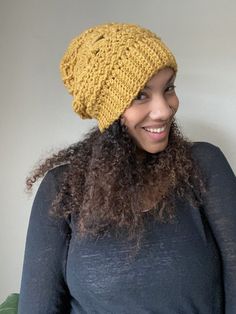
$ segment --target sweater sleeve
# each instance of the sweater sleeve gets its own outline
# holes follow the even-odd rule
[[[58,190],[57,177],[63,166],[50,171],[43,180],[39,188],[33,203],[28,229],[26,242],[25,253],[21,285],[18,314],[52,314],[61,313],[65,314],[70,312],[69,292],[65,280],[65,273],[68,249],[70,238],[70,229],[69,225],[65,219],[53,217],[49,215],[49,210],[52,202]]]
[[[219,148],[207,143],[202,143],[200,144],[196,144],[194,151],[199,161],[207,180],[207,192],[205,198],[204,211],[218,245],[222,257],[223,273],[225,297],[225,314],[236,314],[236,181],[235,176],[230,166],[225,157]]]

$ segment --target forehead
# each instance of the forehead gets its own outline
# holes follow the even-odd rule
[[[145,88],[152,88],[154,87],[166,85],[166,83],[171,82],[169,81],[174,80],[176,75],[173,69],[171,68],[165,68],[159,71],[155,74],[154,74],[150,80],[148,80],[145,86]]]

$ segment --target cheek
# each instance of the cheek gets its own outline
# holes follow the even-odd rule
[[[130,134],[130,132],[133,128],[133,124],[134,125],[132,121],[132,119],[130,119],[126,116],[124,117],[122,117],[121,122],[123,126],[124,124],[129,132]]]
[[[121,123],[125,125],[129,128],[132,128],[135,124],[138,119],[138,117],[136,116],[138,116],[136,111],[131,107],[132,108],[128,108],[121,117]]]
[[[133,112],[129,111],[130,112],[124,112],[126,113],[122,115],[121,119],[121,123],[126,126],[127,130],[128,133],[134,138],[136,138],[136,133],[137,129],[136,127],[138,122],[137,120],[137,116],[135,116]]]

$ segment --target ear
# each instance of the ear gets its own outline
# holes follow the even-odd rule
[[[124,125],[125,121],[125,119],[123,115],[123,113],[120,117],[120,124],[123,125]]]

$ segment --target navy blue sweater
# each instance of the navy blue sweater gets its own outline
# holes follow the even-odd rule
[[[56,313],[117,314],[236,314],[236,182],[234,174],[221,151],[216,147],[207,143],[196,143],[192,149],[193,157],[198,161],[207,180],[208,190],[203,209],[195,209],[183,200],[177,200],[176,218],[173,223],[160,224],[152,219],[150,215],[145,214],[145,233],[142,246],[135,258],[128,259],[130,249],[125,240],[115,238],[110,234],[95,240],[91,238],[79,240],[77,236],[74,217],[69,220],[51,218],[48,214],[48,209],[58,189],[58,179],[63,170],[63,166],[56,168],[47,174],[40,186],[33,204],[29,225],[26,245],[18,314],[52,314]]]

